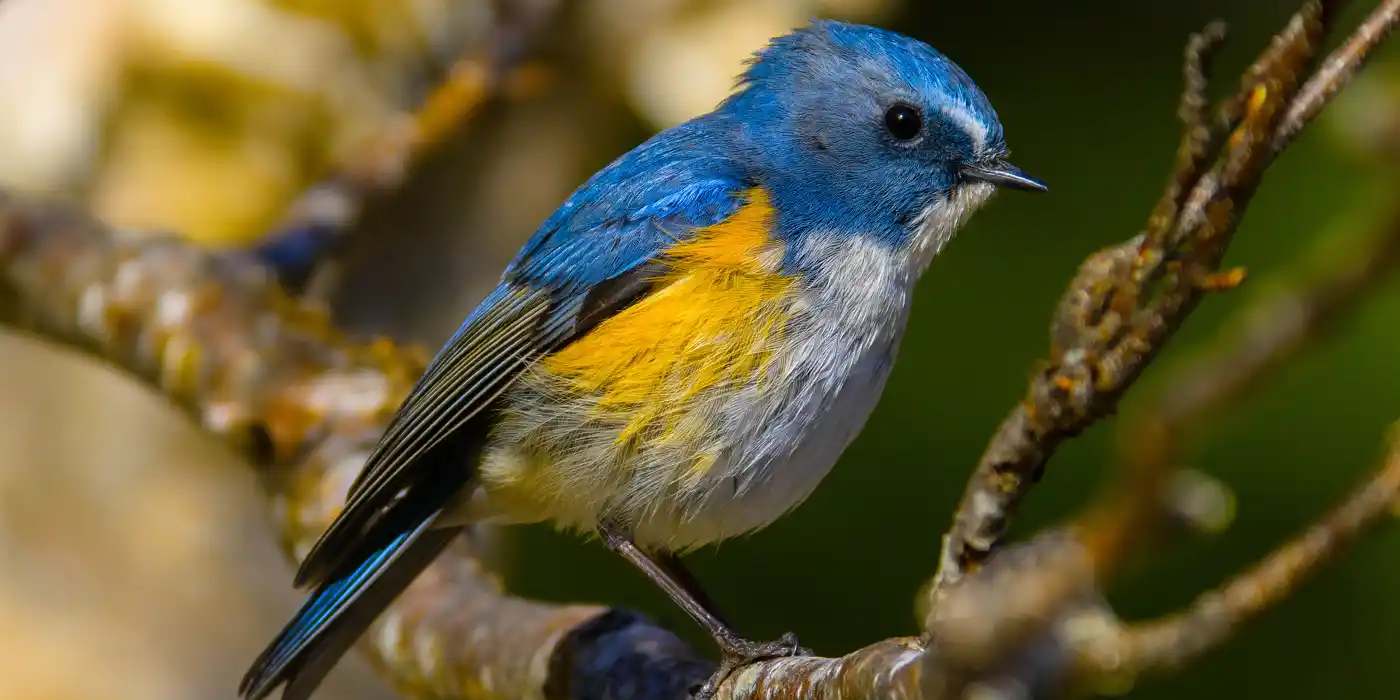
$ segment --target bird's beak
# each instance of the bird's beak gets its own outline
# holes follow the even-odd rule
[[[985,163],[963,165],[961,169],[963,176],[969,179],[990,183],[996,186],[1020,190],[1041,192],[1048,191],[1048,187],[1044,183],[1005,161],[1000,159],[996,159]]]

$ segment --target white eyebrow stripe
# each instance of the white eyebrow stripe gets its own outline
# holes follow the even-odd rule
[[[963,130],[972,141],[976,151],[981,151],[985,146],[988,133],[988,128],[969,111],[956,104],[943,104],[940,109],[943,113]]]

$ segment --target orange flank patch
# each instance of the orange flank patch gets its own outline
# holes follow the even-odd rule
[[[793,279],[778,272],[784,245],[771,237],[773,210],[764,191],[756,188],[747,193],[747,202],[725,222],[697,231],[693,237],[670,248],[663,258],[669,267],[658,290],[604,322],[588,334],[545,360],[542,369],[568,383],[570,390],[594,399],[598,418],[623,424],[617,442],[695,440],[696,420],[683,420],[694,410],[704,410],[707,399],[760,379],[785,328]]]

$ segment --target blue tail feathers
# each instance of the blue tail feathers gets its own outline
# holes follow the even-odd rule
[[[284,681],[288,684],[282,700],[304,700],[379,615],[456,536],[461,528],[432,528],[434,518],[428,518],[413,529],[393,536],[388,543],[367,552],[366,556],[342,575],[333,577],[321,583],[282,631],[253,664],[239,686],[239,694],[247,700],[262,700]]]

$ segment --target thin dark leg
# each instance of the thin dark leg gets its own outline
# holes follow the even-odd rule
[[[706,610],[726,628],[731,627],[714,600],[710,597],[702,585],[676,554],[667,552],[650,552],[648,556],[685,590],[687,594]]]
[[[701,592],[700,600],[670,571],[630,540],[620,529],[605,524],[599,526],[599,532],[608,547],[622,556],[657,585],[698,624],[707,630],[720,648],[722,655],[720,666],[712,677],[695,694],[696,700],[707,700],[714,695],[720,684],[737,668],[762,659],[811,654],[798,645],[795,635],[789,633],[774,641],[764,643],[747,640],[732,630],[707,603],[709,598]],[[688,572],[680,565],[683,575],[698,590]]]
[[[667,568],[655,561],[651,556],[613,528],[605,525],[598,528],[608,548],[619,554],[657,585],[698,624],[705,628],[717,640],[735,636],[722,619],[700,600],[682,583],[677,580]]]

